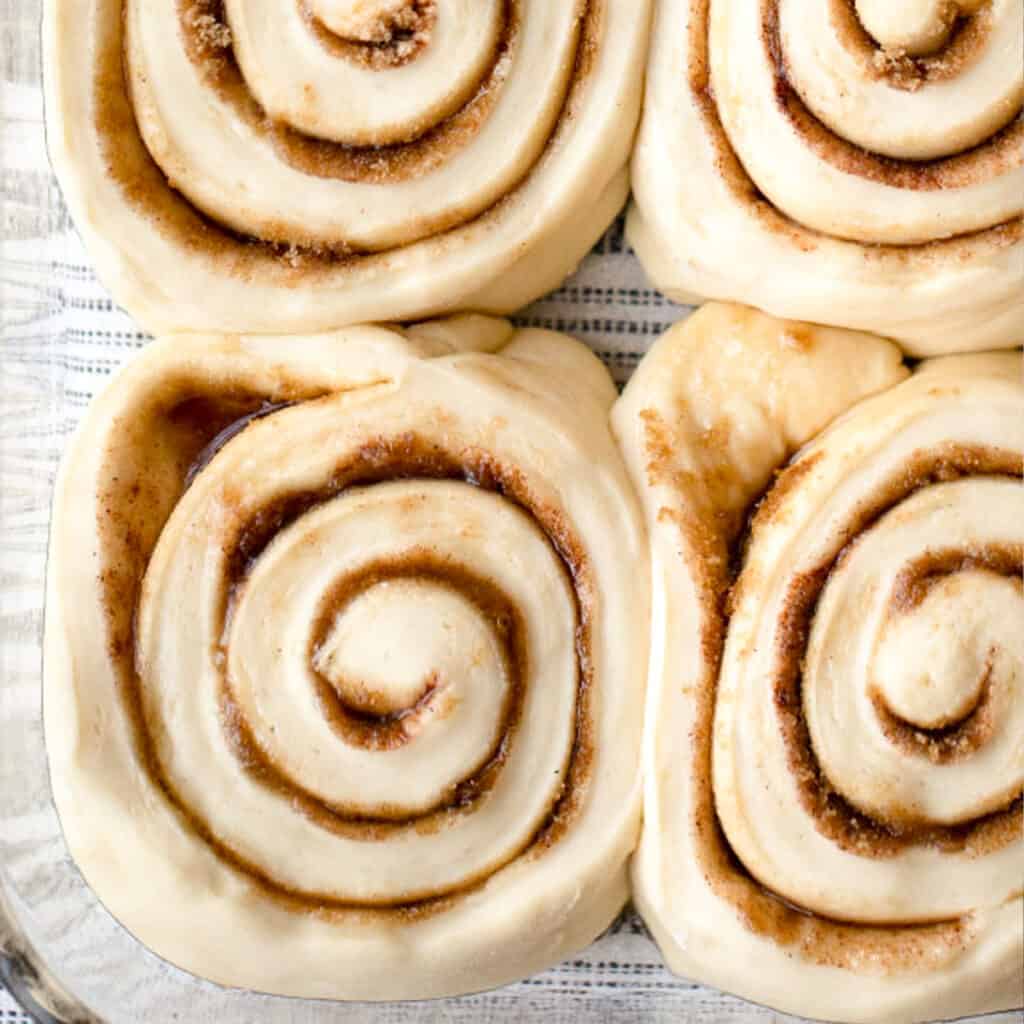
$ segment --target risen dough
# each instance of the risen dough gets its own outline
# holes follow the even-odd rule
[[[118,301],[154,333],[185,329],[250,332],[311,332],[359,322],[417,318],[453,309],[509,312],[554,287],[573,270],[624,203],[628,189],[627,163],[638,116],[649,18],[649,0],[382,0],[336,3],[307,0],[242,0],[151,3],[140,0],[47,0],[44,27],[49,147],[68,204],[101,276]]]
[[[1021,795],[1024,778],[1024,485],[1024,395],[1019,354],[950,357],[926,362],[910,377],[893,345],[872,336],[771,318],[754,310],[711,304],[655,343],[613,412],[613,424],[646,507],[652,554],[652,635],[644,759],[644,827],[634,870],[634,898],[674,971],[788,1012],[840,1021],[905,1022],[954,1017],[1019,1006],[1024,980]],[[731,565],[742,566],[731,591]]]
[[[401,330],[365,327],[297,338],[188,335],[157,341],[116,378],[91,409],[59,476],[50,559],[45,672],[45,722],[54,794],[70,850],[98,897],[131,932],[166,960],[219,983],[290,995],[360,999],[422,998],[485,989],[542,969],[591,942],[622,908],[639,819],[639,753],[649,585],[641,515],[607,425],[615,390],[604,368],[578,342],[545,331],[515,331],[504,321],[465,317]]]
[[[1019,345],[1024,337],[1024,7],[1019,0],[856,4],[839,0],[665,0],[658,7],[641,129],[633,162],[634,205],[628,234],[651,277],[666,294],[683,301],[696,296],[747,302],[777,315],[871,331],[895,338],[913,355],[927,355]]]

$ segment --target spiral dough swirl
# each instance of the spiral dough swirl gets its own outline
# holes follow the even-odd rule
[[[681,301],[697,296],[746,302],[780,316],[873,331],[896,339],[913,355],[931,355],[1020,345],[1024,320],[1024,7],[1019,0],[667,0],[658,7],[642,128],[633,162],[634,207],[629,221],[629,235],[647,269],[662,290]]]
[[[155,333],[180,330],[313,332],[353,323],[416,318],[456,309],[510,312],[555,286],[575,267],[624,203],[628,189],[627,161],[639,112],[649,0],[474,0],[178,0],[156,4],[138,0],[48,0],[44,27],[49,149],[66,197],[103,280],[129,312]]]
[[[92,409],[61,474],[51,558],[44,710],[55,797],[72,854],[99,896],[132,933],[175,964],[222,983],[306,997],[413,999],[485,988],[531,973],[590,942],[620,910],[626,895],[625,861],[636,840],[647,590],[640,515],[606,423],[615,390],[602,366],[578,342],[544,331],[515,332],[505,321],[468,317],[400,330],[361,328],[306,338],[183,336],[156,343],[122,374]]]
[[[1024,400],[1019,353],[932,359],[909,376],[894,346],[872,336],[771,318],[747,308],[711,304],[655,344],[617,406],[612,418],[648,511],[654,584],[643,834],[634,871],[635,898],[674,970],[788,1012],[832,1020],[910,1022],[1019,1006],[1024,976],[1021,795],[1024,784],[1024,486]]]

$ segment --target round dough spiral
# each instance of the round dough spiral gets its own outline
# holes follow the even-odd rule
[[[912,355],[931,355],[1020,345],[1024,318],[1024,7],[1019,0],[920,0],[902,3],[862,0],[664,0],[657,14],[643,120],[633,163],[634,204],[628,226],[630,239],[659,289],[684,302],[695,296],[747,302],[776,315],[876,332],[895,338]]]
[[[413,319],[455,310],[511,312],[554,287],[572,271],[626,201],[628,159],[639,112],[650,3],[643,0],[306,0],[47,0],[44,30],[49,147],[66,198],[102,278],[121,304],[155,334],[179,330],[300,333],[364,322]]]
[[[100,899],[129,930],[163,958],[215,982],[287,995],[360,999],[424,998],[484,989],[528,975],[587,945],[613,920],[627,897],[626,863],[639,827],[639,754],[649,586],[641,514],[607,424],[615,389],[597,359],[572,339],[478,316],[395,329],[364,327],[299,338],[182,335],[153,343],[94,404],[61,472],[51,550],[46,646],[45,721],[55,798],[70,850]]]
[[[674,971],[788,1012],[841,1021],[902,1022],[954,1017],[1019,1005],[1024,977],[1021,796],[1024,779],[1024,486],[1024,390],[1019,353],[947,357],[924,363],[909,377],[894,346],[873,336],[772,318],[746,308],[711,304],[655,343],[613,413],[613,424],[645,503],[652,547],[652,638],[644,760],[644,827],[634,869],[634,897]]]

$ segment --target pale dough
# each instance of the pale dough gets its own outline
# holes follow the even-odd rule
[[[627,859],[636,844],[640,811],[639,767],[649,584],[642,516],[607,423],[616,389],[595,356],[568,337],[480,317],[461,317],[407,328],[360,327],[304,337],[177,335],[153,343],[116,378],[91,408],[59,474],[49,566],[44,695],[46,736],[54,795],[68,845],[84,876],[111,913],[151,950],[182,968],[222,984],[294,996],[384,1000],[435,997],[489,988],[537,972],[589,944],[627,901]]]
[[[222,15],[207,2],[155,4],[137,0],[47,0],[44,19],[46,99],[50,153],[68,204],[101,278],[124,307],[150,331],[304,332],[364,322],[416,319],[449,311],[510,312],[558,285],[574,269],[624,204],[628,190],[628,161],[639,113],[650,10],[649,0],[376,0],[364,3],[228,1]]]
[[[894,345],[869,335],[772,318],[749,308],[710,304],[654,344],[614,410],[613,423],[646,509],[652,556],[652,633],[644,757],[644,828],[633,871],[634,898],[673,971],[786,1012],[830,1020],[893,1024],[956,1017],[1019,1006],[1024,978],[1021,795],[1024,778],[1024,534],[1024,391],[1019,353],[939,358],[908,374]],[[730,594],[731,565],[742,566]]]
[[[697,297],[741,301],[781,316],[875,332],[894,339],[915,356],[1019,346],[1024,336],[1024,9],[1019,0],[852,4],[839,0],[663,0],[656,14],[642,123],[632,163],[634,200],[627,235],[657,287],[680,302]],[[855,12],[882,37],[874,41]]]

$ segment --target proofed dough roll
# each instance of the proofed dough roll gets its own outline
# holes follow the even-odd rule
[[[154,343],[118,376],[92,407],[60,473],[50,555],[45,674],[45,725],[55,799],[71,853],[100,899],[136,937],[172,963],[223,984],[297,996],[372,999],[432,997],[488,988],[542,969],[593,940],[617,915],[628,894],[626,863],[637,839],[640,804],[639,762],[649,586],[641,513],[607,423],[616,389],[597,359],[571,338],[466,316],[400,330],[367,326],[300,338],[180,335]]]
[[[628,160],[638,116],[649,24],[649,0],[192,0],[47,0],[44,29],[49,147],[66,198],[102,279],[129,312],[155,333],[182,329],[251,332],[312,332],[360,322],[412,319],[452,310],[510,312],[554,287],[571,272],[622,206],[628,191]]]
[[[773,318],[743,307],[710,305],[655,343],[612,415],[646,509],[652,548],[652,638],[644,760],[644,826],[634,871],[635,898],[673,970],[784,1011],[839,1021],[902,1022],[947,1018],[1018,1006],[1024,988],[1022,782],[1024,778],[1024,485],[1024,390],[1019,353],[936,358],[909,374],[893,344],[868,335]]]
[[[629,237],[657,285],[670,296],[687,302],[692,296],[742,301],[782,316],[882,333],[899,341],[913,355],[931,355],[1020,345],[1024,314],[1024,4],[1012,0],[661,0],[656,20],[642,126],[633,163],[634,208],[629,221]]]

